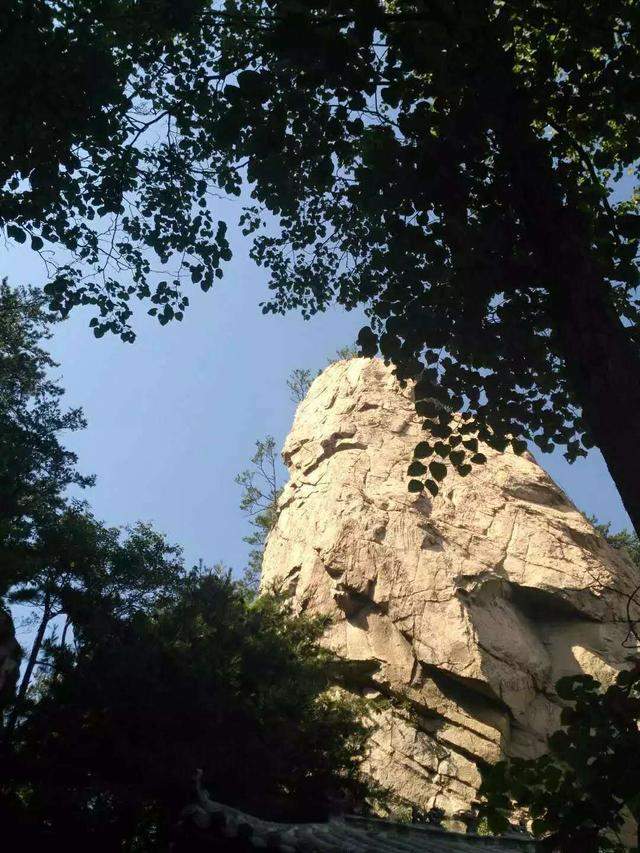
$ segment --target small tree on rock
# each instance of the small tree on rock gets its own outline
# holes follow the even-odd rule
[[[268,535],[275,524],[278,516],[278,500],[282,490],[278,478],[278,465],[275,440],[270,435],[256,442],[256,451],[250,460],[252,467],[238,474],[235,481],[242,488],[240,507],[248,516],[252,531],[244,540],[250,547],[247,567],[244,578],[246,583],[253,589],[257,589],[261,573],[263,552]]]

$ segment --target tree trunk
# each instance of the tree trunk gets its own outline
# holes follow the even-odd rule
[[[557,349],[565,361],[570,381],[594,440],[603,456],[636,532],[640,533],[640,350],[622,324],[613,304],[611,289],[593,254],[587,228],[576,206],[564,201],[545,144],[534,135],[525,98],[511,86],[505,86],[507,107],[498,126],[502,149],[509,168],[513,191],[510,200],[526,232],[530,247],[549,291],[549,315]]]
[[[532,227],[532,238],[538,242],[539,252],[548,276],[550,295],[549,311],[558,348],[565,361],[569,378],[595,443],[601,452],[636,532],[640,532],[640,354],[629,333],[623,326],[612,304],[610,286],[598,271],[586,240],[582,239],[583,228],[579,218],[566,208],[545,207],[537,213],[537,227]],[[540,228],[540,220],[544,217],[547,223]]]
[[[43,643],[47,627],[52,617],[49,594],[47,594],[42,615],[29,657],[11,713],[8,717],[4,732],[4,737],[6,744],[11,741],[18,720],[24,704],[28,689]]]
[[[616,314],[606,292],[607,285],[591,271],[588,257],[577,258],[570,248],[563,253],[572,268],[564,270],[551,294],[551,309],[555,322],[558,341],[570,376],[595,442],[600,449],[636,531],[640,534],[640,355]]]

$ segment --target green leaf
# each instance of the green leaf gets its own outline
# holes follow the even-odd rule
[[[418,415],[422,417],[435,417],[438,412],[438,408],[434,401],[429,399],[418,399],[415,404],[415,409]]]
[[[482,453],[476,453],[471,457],[471,461],[475,464],[485,464],[487,461],[487,457]]]
[[[44,245],[42,238],[34,234],[31,238],[31,247],[34,251],[38,251],[42,249]]]
[[[425,441],[418,443],[414,450],[414,456],[417,458],[424,458],[433,454],[433,448],[428,442]]]
[[[25,243],[26,239],[26,233],[20,228],[14,224],[9,224],[7,227],[7,233],[8,237],[12,239],[21,244]]]
[[[369,326],[364,326],[360,331],[357,337],[357,342],[364,357],[371,357],[375,356],[378,350],[378,339]]]
[[[237,78],[237,83],[243,94],[249,97],[259,99],[265,99],[268,95],[268,86],[264,77],[260,73],[253,70],[245,70],[238,73]]]
[[[454,450],[450,452],[449,457],[452,463],[456,466],[460,466],[464,460],[465,456],[465,451],[461,450],[458,451]]]
[[[431,428],[431,432],[434,437],[443,439],[448,438],[452,434],[452,430],[449,426],[441,424],[436,424]]]
[[[412,493],[418,493],[424,490],[425,485],[422,481],[415,479],[410,479],[408,486],[408,491]]]
[[[617,217],[618,228],[624,236],[630,239],[640,239],[640,216],[636,214],[624,213]]]
[[[561,699],[568,700],[572,700],[576,698],[577,694],[586,688],[599,686],[597,681],[592,677],[588,675],[576,676],[572,675],[560,678],[556,684],[556,690],[557,694]]]
[[[439,488],[437,484],[431,479],[427,479],[424,484],[426,488],[432,495],[434,498],[439,492]]]
[[[487,821],[488,827],[493,834],[500,834],[509,831],[511,826],[507,818],[502,814],[498,812],[492,812],[487,815]]]
[[[432,461],[429,465],[429,470],[433,477],[436,481],[441,482],[446,477],[447,473],[447,466],[442,463],[436,461]]]
[[[420,462],[421,461],[415,460],[410,463],[408,468],[408,472],[409,476],[419,476],[427,472],[427,467]]]
[[[639,675],[637,671],[631,670],[621,670],[616,678],[616,682],[619,686],[623,687],[627,687],[632,685],[636,683],[639,679]]]
[[[466,463],[455,469],[460,476],[465,477],[472,472],[472,466]]]

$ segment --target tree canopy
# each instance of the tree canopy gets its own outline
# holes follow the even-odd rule
[[[306,317],[336,301],[348,309],[364,304],[371,320],[359,337],[364,353],[380,352],[397,365],[401,377],[421,378],[419,412],[431,417],[439,447],[426,446],[466,475],[478,461],[475,438],[520,450],[529,439],[545,451],[561,445],[571,461],[598,444],[636,527],[640,525],[640,458],[634,452],[640,429],[637,254],[640,225],[635,179],[639,150],[640,12],[634,0],[571,2],[515,0],[317,0],[235,0],[178,4],[172,18],[165,3],[41,3],[35,36],[30,3],[19,3],[24,31],[11,36],[10,62],[18,43],[50,50],[93,51],[91,87],[62,63],[54,87],[76,118],[70,90],[85,112],[49,139],[55,123],[39,120],[39,101],[33,98],[18,124],[43,124],[43,149],[18,141],[19,156],[8,158],[0,214],[10,236],[44,253],[55,243],[66,249],[47,286],[53,307],[66,314],[77,303],[97,304],[96,335],[111,330],[131,340],[131,298],[142,298],[163,323],[184,316],[189,282],[209,290],[230,255],[225,220],[215,213],[217,196],[249,197],[238,220],[253,242],[252,255],[272,276],[264,311],[301,310]],[[416,464],[413,488],[434,490],[447,469],[440,460]],[[470,417],[463,430],[448,415],[460,408]],[[19,88],[31,92],[41,75],[30,73]]]
[[[365,755],[368,728],[356,703],[329,691],[333,672],[332,655],[317,644],[324,625],[320,621],[293,615],[282,602],[270,597],[255,598],[245,587],[218,573],[194,571],[184,579],[177,591],[149,611],[93,621],[88,613],[74,648],[51,648],[52,672],[41,679],[37,698],[16,733],[15,750],[3,766],[0,801],[5,827],[24,822],[24,841],[50,840],[68,849],[96,851],[166,849],[167,839],[189,797],[190,782],[197,768],[204,768],[206,785],[213,798],[264,816],[309,819],[326,817],[332,798],[348,795],[360,802],[370,791],[360,777],[360,765]]]
[[[24,671],[21,676],[18,691],[4,728],[4,739],[10,740],[20,716],[25,714],[25,706],[32,680],[42,662],[41,653],[47,645],[66,649],[70,636],[77,645],[88,619],[95,633],[99,625],[107,627],[114,618],[129,618],[149,610],[161,599],[178,589],[184,574],[181,549],[170,544],[148,524],[139,523],[123,531],[116,527],[108,527],[96,519],[85,504],[70,502],[61,512],[51,513],[36,526],[24,554],[23,570],[8,590],[6,603],[28,606],[34,610],[36,628]],[[62,631],[51,630],[57,619]]]
[[[257,597],[246,582],[235,582],[221,570],[185,570],[181,550],[147,524],[110,528],[95,518],[86,503],[71,499],[67,487],[91,482],[77,474],[75,456],[63,447],[61,431],[84,426],[81,411],[64,412],[61,387],[49,378],[54,365],[43,347],[53,321],[36,293],[10,289],[5,283],[0,290],[0,399],[5,404],[0,415],[0,556],[3,572],[0,599],[1,665],[18,657],[4,603],[26,605],[36,610],[34,634],[15,698],[11,673],[3,669],[0,687],[0,822],[4,838],[15,837],[28,850],[48,843],[57,849],[98,851],[166,849],[171,828],[189,797],[190,780],[197,768],[204,766],[206,782],[221,800],[267,816],[325,816],[333,796],[361,802],[371,789],[359,776],[369,730],[360,702],[331,689],[335,672],[334,656],[319,645],[325,622],[296,615],[276,596]],[[255,508],[265,496],[248,471],[241,481],[244,509]],[[259,443],[253,463],[259,467],[275,460],[273,440]],[[274,511],[275,492],[257,514]],[[267,531],[266,518],[257,529]]]
[[[61,404],[63,389],[52,376],[52,370],[57,366],[42,344],[48,339],[53,318],[45,309],[46,299],[34,289],[13,289],[4,280],[0,286],[0,558],[3,568],[0,584],[0,596],[13,584],[31,575],[33,554],[31,544],[39,526],[66,508],[66,489],[72,485],[83,487],[91,484],[92,478],[81,475],[76,468],[77,456],[61,444],[61,434],[84,428],[85,420],[80,409],[64,409]]]

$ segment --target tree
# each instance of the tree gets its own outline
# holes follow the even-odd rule
[[[264,439],[256,441],[256,451],[250,460],[252,467],[238,474],[234,481],[242,488],[240,507],[249,517],[252,532],[243,539],[250,547],[247,568],[245,572],[245,581],[251,589],[257,590],[262,567],[262,560],[267,538],[278,517],[278,500],[282,491],[278,478],[275,440],[270,435]]]
[[[148,525],[140,523],[127,530],[124,539],[119,528],[108,528],[96,520],[85,505],[75,503],[39,524],[29,545],[29,574],[9,590],[7,601],[12,604],[20,603],[32,606],[38,613],[37,626],[15,701],[8,717],[4,733],[5,740],[10,741],[20,716],[24,713],[29,688],[41,656],[49,628],[55,620],[63,620],[63,628],[58,644],[65,649],[70,629],[77,643],[84,624],[89,618],[94,629],[101,623],[107,625],[115,618],[132,618],[134,614],[150,609],[160,597],[168,595],[177,588],[183,569],[180,549],[167,543],[165,539]]]
[[[131,341],[134,333],[124,327],[131,313],[127,304],[131,294],[150,298],[151,269],[162,268],[153,293],[161,323],[180,316],[185,302],[167,280],[188,274],[208,287],[228,250],[223,225],[217,225],[206,208],[206,169],[195,162],[186,169],[176,144],[176,116],[152,114],[144,92],[164,87],[191,49],[181,36],[196,23],[207,0],[144,0],[134,3],[118,0],[94,0],[59,3],[55,0],[11,0],[0,11],[2,70],[6,83],[0,103],[3,130],[0,160],[0,220],[8,237],[39,252],[51,276],[46,289],[54,307],[65,315],[73,304],[97,304],[101,319],[94,328],[98,337],[108,328]],[[192,208],[201,200],[203,204],[196,217]],[[165,140],[156,146],[158,129]],[[169,261],[181,258],[172,271]],[[167,61],[168,79],[161,71]]]
[[[4,803],[13,820],[25,815],[36,833],[48,827],[48,837],[76,845],[72,849],[116,850],[160,849],[181,807],[188,802],[190,781],[197,767],[204,767],[206,785],[214,798],[263,816],[312,818],[325,816],[329,797],[344,789],[360,800],[368,791],[358,776],[368,734],[358,706],[329,691],[333,658],[316,643],[323,629],[321,621],[293,615],[283,603],[269,596],[256,599],[226,575],[195,571],[183,580],[179,593],[168,596],[152,610],[114,618],[108,628],[86,621],[77,648],[55,651],[56,675],[41,682],[38,700],[16,733],[17,751],[11,774],[3,774]]]
[[[243,539],[251,548],[245,573],[245,581],[250,588],[257,589],[261,572],[264,549],[269,532],[273,529],[278,517],[278,500],[282,491],[277,472],[278,468],[275,440],[271,435],[256,442],[256,452],[251,459],[252,468],[244,470],[236,478],[235,482],[242,487],[240,507],[248,515],[252,529],[251,534]],[[297,368],[291,371],[286,383],[290,393],[290,399],[299,404],[306,396],[314,378],[311,370]],[[356,357],[358,352],[352,347],[346,346],[336,351],[336,357],[328,359],[328,365],[336,361]],[[322,374],[320,369],[315,376]]]
[[[47,287],[52,306],[65,314],[78,303],[95,303],[100,315],[91,320],[98,335],[111,330],[130,340],[131,297],[152,301],[151,310],[163,323],[182,318],[187,302],[184,278],[208,290],[230,255],[223,221],[216,222],[207,203],[218,194],[239,195],[244,181],[253,199],[241,215],[241,226],[254,237],[253,258],[270,270],[272,292],[264,311],[300,309],[306,318],[334,300],[348,308],[365,304],[371,321],[359,338],[365,354],[381,353],[397,365],[400,377],[421,377],[419,410],[441,434],[439,450],[464,475],[479,461],[475,439],[522,450],[527,439],[546,451],[562,445],[571,461],[598,444],[636,528],[640,527],[640,457],[633,452],[640,428],[637,253],[640,234],[637,193],[628,175],[638,160],[639,13],[633,0],[572,4],[541,0],[396,0],[391,4],[370,0],[249,0],[166,3],[41,3],[16,3],[20,13],[7,28],[5,57],[20,109],[3,126],[11,131],[2,217],[10,237],[42,249],[60,243],[73,257],[57,266]],[[33,118],[48,100],[32,97],[45,75],[37,72],[41,61],[56,69],[54,90],[65,107],[32,144]],[[435,461],[411,487],[436,489],[443,463]],[[469,417],[462,432],[448,413],[463,408]],[[89,82],[71,69],[100,69]]]
[[[77,473],[77,456],[60,445],[61,432],[82,429],[86,424],[80,409],[63,410],[61,403],[63,390],[50,374],[57,366],[42,345],[50,336],[54,317],[45,310],[43,296],[34,290],[11,289],[5,280],[0,287],[0,558],[3,570],[0,593],[7,603],[30,604],[38,610],[37,628],[13,706],[9,712],[3,736],[8,741],[25,706],[28,690],[51,624],[61,616],[66,620],[61,639],[64,644],[69,628],[76,631],[79,615],[86,609],[102,615],[118,613],[127,608],[148,606],[156,594],[169,588],[182,568],[179,551],[147,525],[137,524],[122,541],[120,530],[107,528],[96,520],[84,504],[69,501],[67,491],[70,486],[86,487],[94,481]]]
[[[605,538],[608,543],[613,547],[619,550],[624,550],[636,565],[640,566],[640,537],[634,532],[625,529],[615,533],[610,532],[611,523],[600,523],[594,516],[589,516],[588,519],[594,526]]]
[[[83,476],[76,470],[77,456],[60,445],[60,433],[82,429],[87,425],[80,409],[63,410],[59,402],[64,391],[51,375],[56,364],[40,344],[49,337],[53,317],[46,312],[43,296],[34,290],[10,288],[5,279],[0,286],[0,560],[3,568],[0,580],[0,595],[31,571],[31,543],[39,522],[64,509],[67,489],[71,485],[85,487],[93,482],[92,478]]]
[[[293,402],[300,403],[305,398],[313,380],[312,372],[309,369],[295,368],[290,374],[287,380],[287,386],[290,392],[290,398]]]
[[[545,450],[561,445],[573,461],[595,442],[600,447],[635,524],[640,522],[640,459],[628,463],[640,423],[637,275],[638,217],[633,192],[618,204],[613,195],[625,191],[616,179],[637,160],[637,114],[632,90],[638,69],[637,8],[627,1],[581,6],[544,2],[432,3],[319,3],[306,15],[294,3],[248,5],[259,21],[230,47],[219,45],[225,61],[245,69],[221,91],[216,101],[230,163],[246,158],[256,201],[279,216],[279,233],[260,231],[262,219],[256,210],[254,258],[271,269],[273,292],[264,310],[281,312],[297,305],[307,316],[336,299],[347,307],[366,303],[372,323],[359,337],[365,353],[378,351],[397,364],[401,378],[418,377],[419,412],[429,418],[443,455],[464,475],[484,459],[477,451],[477,438],[502,449],[510,440],[519,451],[527,438]],[[441,462],[416,462],[432,492],[446,471]],[[460,426],[449,414],[462,408],[469,418]],[[615,123],[616,108],[625,113],[625,123]]]
[[[590,522],[595,528],[606,540],[615,549],[624,551],[636,566],[640,567],[640,539],[636,533],[628,530],[623,530],[613,534],[610,530],[611,524],[599,522],[595,516],[586,516]],[[640,645],[640,622],[637,617],[637,609],[640,604],[640,587],[627,592],[627,619],[629,630],[627,637],[624,642],[624,647],[637,649]]]
[[[294,402],[299,403],[305,398],[313,381],[314,377],[311,370],[299,368],[295,368],[290,374],[287,380],[287,386],[290,392],[290,399]],[[360,356],[359,350],[352,346],[347,345],[336,350],[335,356],[327,360],[328,365],[335,363],[336,361],[347,360]],[[317,370],[316,377],[321,374],[323,370]]]
[[[563,853],[597,853],[606,850],[623,852],[629,849],[623,842],[621,834],[627,811],[638,825],[640,818],[637,768],[640,757],[640,670],[636,664],[634,669],[621,672],[614,683],[605,689],[590,676],[574,676],[561,679],[557,685],[558,695],[568,703],[562,713],[563,727],[549,738],[549,752],[537,759],[500,762],[484,771],[480,793],[485,799],[482,810],[492,831],[501,832],[509,828],[514,809],[525,809],[532,820],[531,829],[543,842],[545,848]]]

